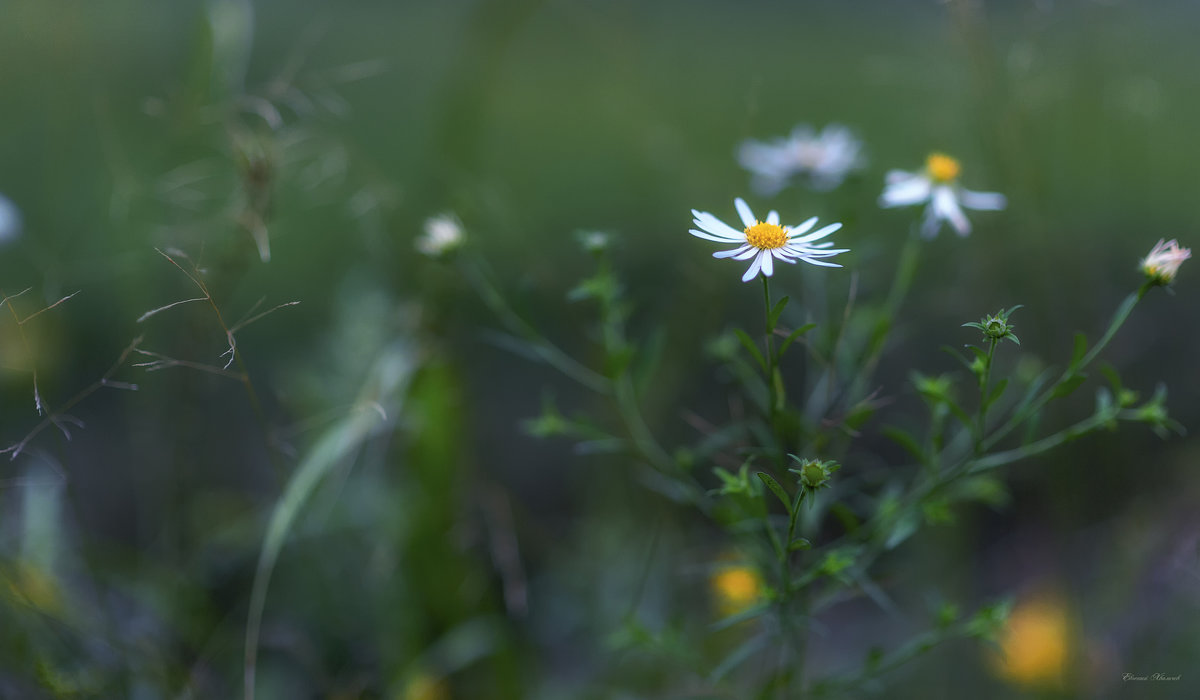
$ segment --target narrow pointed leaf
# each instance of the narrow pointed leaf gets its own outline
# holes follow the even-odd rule
[[[783,504],[789,515],[792,511],[789,497],[780,484],[770,475],[765,472],[759,472],[755,473],[767,487]]]
[[[753,341],[746,332],[740,329],[734,329],[735,335],[756,361],[765,373],[767,364],[761,352]]]
[[[781,356],[794,341],[802,335],[816,327],[816,323],[809,323],[795,329],[786,337],[779,350],[779,356]]]

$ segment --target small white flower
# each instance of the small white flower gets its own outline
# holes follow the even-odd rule
[[[1190,249],[1180,247],[1175,239],[1168,242],[1160,239],[1146,258],[1141,261],[1141,268],[1146,276],[1158,284],[1169,284],[1175,277],[1181,264],[1190,257]]]
[[[879,199],[880,206],[886,208],[921,204],[928,202],[922,226],[922,233],[927,239],[936,236],[942,221],[947,221],[961,237],[971,232],[971,225],[961,208],[977,210],[1002,210],[1006,205],[1006,198],[1001,194],[967,190],[958,183],[961,166],[957,160],[940,153],[928,155],[925,171],[912,172],[893,170],[887,173],[885,189]]]
[[[821,260],[848,251],[848,249],[834,249],[832,242],[809,245],[842,228],[840,223],[831,224],[810,233],[818,218],[813,217],[796,226],[789,227],[781,226],[778,212],[770,210],[765,221],[759,221],[743,199],[738,198],[733,202],[745,229],[739,230],[724,223],[710,213],[693,210],[694,224],[699,228],[688,231],[694,236],[719,243],[738,244],[735,249],[715,252],[712,257],[742,260],[754,258],[741,281],[748,282],[760,273],[767,277],[773,276],[774,259],[794,264],[798,259],[817,266],[836,267],[842,266]]]
[[[592,253],[598,253],[607,249],[610,243],[610,238],[608,233],[601,231],[579,231],[577,234],[578,239],[585,251]]]
[[[0,245],[17,237],[21,229],[21,218],[20,213],[16,206],[8,199],[0,194]]]
[[[847,126],[829,123],[818,135],[809,125],[797,125],[788,137],[775,139],[769,143],[755,140],[747,140],[739,147],[738,158],[741,165],[753,174],[752,187],[762,196],[772,196],[780,191],[791,177],[798,175],[808,175],[814,188],[822,190],[832,189],[840,185],[849,172],[864,165],[861,142]]]
[[[424,227],[424,235],[418,238],[415,245],[418,251],[427,256],[434,258],[441,257],[459,248],[464,242],[465,237],[460,221],[453,214],[444,214],[426,219]]]

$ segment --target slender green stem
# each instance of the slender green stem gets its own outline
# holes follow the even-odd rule
[[[612,394],[613,388],[607,378],[580,364],[547,339],[515,312],[478,264],[464,263],[460,268],[467,279],[474,286],[480,297],[510,332],[526,340],[535,354],[540,359],[582,385],[602,395]]]
[[[990,402],[989,400],[990,376],[996,347],[999,341],[997,338],[989,338],[989,344],[979,381],[980,400],[978,422],[975,444],[975,451],[977,455],[982,453],[984,436],[986,435],[986,417]]]
[[[652,434],[642,415],[631,376],[627,370],[623,370],[614,382],[615,396],[618,410],[635,445],[644,458],[659,471],[666,472],[674,471],[675,462]]]
[[[864,386],[869,379],[882,356],[883,351],[894,320],[907,295],[919,266],[921,242],[917,227],[913,225],[900,254],[896,273],[886,299],[883,310],[873,329],[859,369],[850,385],[849,401],[853,401],[864,393]]]
[[[1042,453],[1090,433],[1108,426],[1119,417],[1134,418],[1136,412],[1124,412],[1109,411],[1096,414],[1048,436],[1027,445],[966,462],[963,468],[957,471],[961,474],[974,474],[1028,458]]]
[[[1015,412],[1006,422],[983,441],[982,447],[984,451],[991,449],[1016,428],[1041,410],[1053,397],[1057,388],[1087,367],[1104,349],[1127,319],[1136,305],[1154,285],[1148,282],[1137,291],[1131,294],[1119,306],[1102,337],[1078,363],[1068,366],[1059,379],[1041,393],[1024,408]]]
[[[768,415],[772,429],[774,429],[779,400],[776,378],[777,368],[777,357],[775,352],[773,339],[774,331],[771,316],[772,308],[768,276],[760,275],[762,281],[765,319],[764,329],[767,357],[766,381],[768,386]]]

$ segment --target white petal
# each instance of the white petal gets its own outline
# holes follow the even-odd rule
[[[789,237],[799,236],[805,233],[813,227],[818,220],[818,217],[812,217],[797,226],[789,227],[788,233]]]
[[[749,206],[741,197],[735,199],[735,207],[745,227],[749,228],[755,225],[757,222]]]
[[[920,175],[912,175],[905,179],[897,179],[889,182],[879,199],[879,205],[884,208],[916,204],[925,201],[930,198],[931,183],[929,179]]]
[[[775,225],[779,225],[780,218],[778,212],[772,209],[768,214],[766,222]]]
[[[979,210],[1001,210],[1005,208],[1006,204],[1006,197],[1002,194],[998,193],[970,191],[963,188],[958,193],[962,206],[970,209]]]
[[[694,220],[695,224],[706,231],[715,235],[722,236],[728,240],[739,241],[745,239],[744,232],[734,228],[726,224],[710,213],[693,210]]]
[[[738,248],[731,250],[720,251],[713,253],[713,258],[725,258],[734,257],[745,252],[749,249],[753,247],[748,244],[745,244]]]
[[[937,216],[950,222],[960,236],[965,236],[971,232],[971,225],[963,213],[959,205],[954,190],[949,186],[943,185],[934,189],[933,193],[932,204]]]
[[[830,263],[806,257],[802,258],[802,260],[807,263],[818,266],[831,267],[842,267],[842,265],[834,263]]]
[[[771,251],[773,256],[781,261],[788,263],[794,264],[798,261],[794,257],[790,257],[785,249],[775,249]]]
[[[924,210],[921,227],[921,236],[927,240],[932,239],[936,237],[940,228],[941,219],[938,215],[937,210],[934,204],[930,203]]]
[[[776,179],[785,178],[790,174],[790,170],[786,150],[778,145],[774,145],[752,140],[747,140],[738,148],[738,161],[745,168],[755,174]]]
[[[835,232],[842,227],[842,223],[834,223],[821,228],[807,235],[797,238],[790,239],[788,243],[805,243],[817,240]]]
[[[690,229],[689,233],[699,238],[724,243],[742,242],[745,240],[745,236],[741,235],[737,237],[717,235],[707,232],[694,229]]]
[[[920,173],[916,173],[894,169],[888,171],[885,176],[885,182],[890,185],[911,179],[915,177],[921,177]]]
[[[769,277],[773,275],[774,268],[773,267],[773,261],[774,257],[769,249],[764,249],[760,255],[761,263],[761,267],[763,275]]]
[[[755,256],[760,249],[753,246],[747,246],[747,249],[735,256],[734,255],[734,259],[739,260],[745,260]]]
[[[797,248],[789,252],[802,257],[831,257],[835,255],[849,251],[849,249],[829,249],[807,248]]]
[[[756,276],[760,270],[762,257],[758,254],[754,259],[749,268],[742,278],[742,282],[748,282]]]

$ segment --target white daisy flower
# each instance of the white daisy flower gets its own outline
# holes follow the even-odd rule
[[[0,244],[17,237],[21,229],[21,218],[20,213],[15,204],[1,194],[0,196]]]
[[[885,189],[879,199],[880,206],[886,208],[919,204],[928,202],[922,226],[922,233],[927,239],[936,236],[942,221],[947,221],[961,237],[971,232],[971,225],[961,208],[977,210],[1000,210],[1006,207],[1006,197],[1001,194],[967,190],[957,182],[962,168],[956,159],[940,153],[933,153],[927,157],[925,170],[920,172],[893,170],[887,173]]]
[[[427,219],[424,226],[424,235],[417,239],[415,246],[419,252],[432,258],[441,257],[457,249],[464,243],[465,237],[460,221],[453,214],[443,214]]]
[[[847,251],[849,249],[834,249],[832,241],[813,245],[812,242],[825,237],[840,229],[842,225],[838,223],[828,225],[810,233],[818,219],[813,217],[796,226],[789,227],[781,226],[778,212],[770,210],[765,221],[758,221],[744,199],[738,198],[733,202],[745,229],[739,230],[726,224],[710,213],[693,210],[694,224],[699,228],[688,231],[694,236],[719,243],[737,244],[737,248],[713,253],[714,258],[753,259],[741,281],[748,282],[761,272],[766,278],[773,275],[775,260],[793,264],[800,260],[817,266],[842,267],[822,260]]]
[[[1141,261],[1141,268],[1145,275],[1157,284],[1169,284],[1175,277],[1181,264],[1190,257],[1190,249],[1181,248],[1176,240],[1166,241],[1160,239],[1146,258]]]
[[[819,134],[809,125],[797,125],[788,137],[776,139],[770,142],[747,140],[739,147],[738,158],[741,165],[753,174],[752,186],[762,196],[772,196],[780,191],[792,176],[807,175],[813,187],[822,190],[830,190],[840,185],[849,172],[864,165],[861,142],[848,127],[837,124],[828,124]]]

